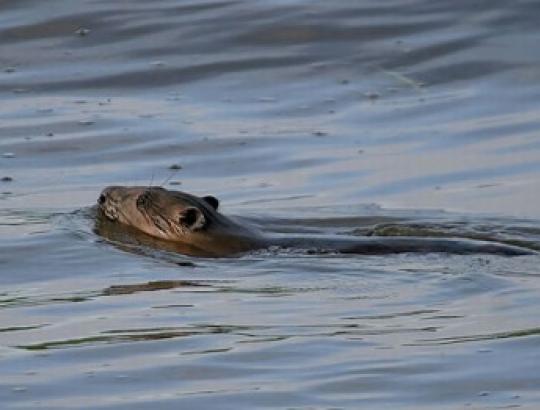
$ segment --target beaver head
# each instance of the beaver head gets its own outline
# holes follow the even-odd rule
[[[200,197],[178,191],[170,191],[160,187],[147,187],[137,186],[133,187],[111,186],[103,190],[98,199],[98,208],[107,219],[135,228],[149,235],[159,238],[178,241],[209,229],[213,222],[219,219],[217,212],[219,201],[213,196]]]

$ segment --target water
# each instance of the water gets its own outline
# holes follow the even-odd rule
[[[0,221],[0,400],[3,408],[337,409],[376,408],[408,409],[505,408],[540,408],[538,257],[418,255],[372,256],[315,255],[298,252],[259,252],[231,259],[192,258],[158,250],[114,245],[95,235],[87,211],[105,185],[164,183],[168,188],[218,196],[224,213],[250,216],[276,230],[299,229],[307,231],[364,233],[377,223],[437,224],[462,234],[479,234],[540,246],[540,170],[539,3],[532,1],[437,2],[396,0],[388,2],[258,1],[101,1],[0,1]]]

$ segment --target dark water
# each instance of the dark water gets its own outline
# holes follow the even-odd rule
[[[312,255],[295,252],[259,252],[232,259],[198,259],[145,248],[115,246],[94,235],[86,210],[106,184],[155,184],[220,198],[224,212],[265,219],[268,229],[296,229],[321,232],[367,232],[375,223],[428,224],[466,235],[481,235],[540,246],[540,48],[540,3],[534,1],[243,1],[0,0],[0,319],[0,402],[2,408],[341,409],[374,408],[404,409],[509,408],[534,409],[540,408],[540,274],[537,257],[419,255],[371,256]]]

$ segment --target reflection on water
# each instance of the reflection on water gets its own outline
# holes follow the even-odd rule
[[[477,335],[471,335],[459,337],[434,339],[430,340],[429,339],[425,340],[419,341],[420,344],[427,344],[431,343],[436,344],[442,344],[461,343],[479,341],[490,340],[525,337],[536,336],[540,335],[540,329],[538,328],[531,329],[519,330],[508,332],[503,332],[491,334]]]
[[[53,341],[29,345],[16,346],[19,348],[29,350],[46,350],[58,348],[74,347],[86,344],[90,344],[95,345],[105,343],[121,343],[143,341],[148,341],[165,339],[219,333],[229,333],[235,328],[220,326],[208,326],[200,328],[199,327],[182,329],[168,328],[125,330],[111,330],[105,331],[106,335],[91,337],[58,341]]]
[[[129,1],[80,0],[75,8],[66,0],[0,2],[0,326],[0,401],[5,408],[95,408],[247,409],[260,408],[538,408],[540,404],[538,364],[539,257],[519,257],[422,255],[356,256],[264,251],[226,259],[191,258],[144,242],[107,241],[93,233],[93,215],[87,211],[104,185],[156,184],[219,197],[225,213],[241,215],[271,232],[454,236],[494,240],[536,249],[540,240],[539,79],[539,4],[533,1],[432,2],[426,0],[379,2],[181,0]]]
[[[139,292],[154,291],[164,290],[185,287],[200,287],[209,286],[202,283],[184,280],[178,281],[165,280],[163,281],[154,281],[145,283],[137,284],[117,285],[113,285],[107,288],[103,292],[103,294],[109,296],[131,294]]]

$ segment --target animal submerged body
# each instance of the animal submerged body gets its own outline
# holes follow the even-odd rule
[[[189,255],[200,256],[232,256],[250,251],[272,247],[293,248],[330,252],[364,254],[385,254],[411,252],[439,252],[455,254],[478,254],[483,253],[513,256],[536,253],[520,247],[491,242],[449,238],[383,237],[372,236],[366,237],[339,235],[301,235],[267,234],[243,221],[228,217],[218,211],[219,201],[213,196],[200,197],[179,191],[172,191],[159,187],[136,186],[132,187],[112,186],[103,190],[98,199],[99,218],[104,218],[109,224],[109,231],[119,225],[140,232],[169,244],[175,244],[178,251]],[[98,233],[104,229],[97,228]]]

